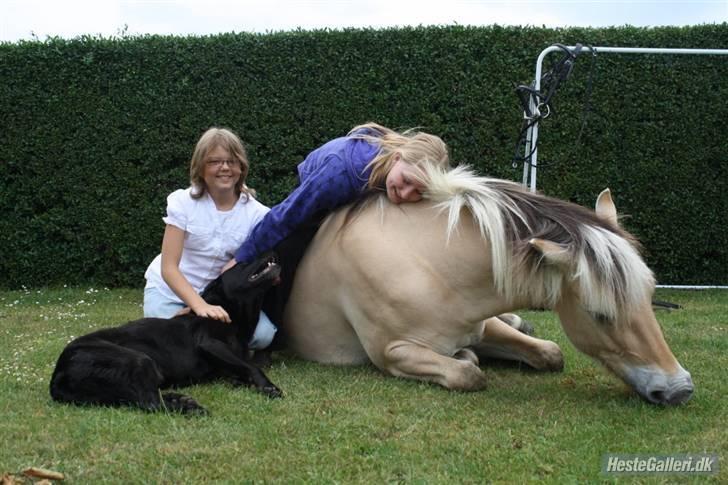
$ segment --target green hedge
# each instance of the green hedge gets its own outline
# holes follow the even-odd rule
[[[0,246],[0,287],[84,284],[142,287],[144,268],[160,249],[166,194],[188,184],[187,165],[195,141],[209,126],[227,126],[237,131],[248,145],[252,163],[250,182],[269,206],[282,199],[295,183],[294,167],[312,148],[362,122],[373,120],[392,127],[420,126],[446,139],[457,162],[472,164],[485,174],[521,181],[522,168],[510,164],[522,115],[512,85],[532,81],[537,54],[552,43],[650,47],[728,48],[728,24],[678,28],[548,29],[544,28],[448,27],[243,34],[196,37],[79,38],[0,44]],[[546,193],[591,206],[598,191],[609,185],[621,212],[629,215],[623,224],[644,242],[646,258],[662,284],[728,284],[728,185],[726,120],[728,116],[728,58],[676,56],[632,56],[601,54],[596,59],[586,128],[580,138],[591,58],[579,57],[574,73],[555,98],[556,113],[542,124],[539,159],[548,165],[539,172],[538,187]]]

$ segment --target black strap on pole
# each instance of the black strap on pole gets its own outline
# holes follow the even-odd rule
[[[530,147],[530,152],[524,154],[529,130],[542,120],[548,118],[554,110],[552,100],[562,83],[568,79],[572,72],[577,58],[581,53],[583,48],[582,44],[576,44],[575,48],[571,50],[562,44],[552,44],[564,52],[563,56],[545,73],[541,77],[540,90],[535,90],[535,81],[528,86],[524,85],[515,85],[515,90],[523,110],[523,116],[524,120],[518,137],[512,162],[514,169],[521,163],[526,163],[532,166],[531,158],[537,147],[538,141]],[[591,93],[591,70],[590,73],[587,99]],[[595,49],[590,49],[594,59],[596,55]],[[540,164],[541,168],[546,164]]]

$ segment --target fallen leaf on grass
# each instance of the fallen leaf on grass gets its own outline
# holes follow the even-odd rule
[[[64,480],[66,476],[62,473],[35,467],[31,467],[23,471],[23,474],[30,477],[46,479],[55,480]]]

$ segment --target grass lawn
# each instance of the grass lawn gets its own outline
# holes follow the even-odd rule
[[[267,374],[285,393],[285,399],[271,400],[248,390],[236,390],[221,383],[185,389],[211,412],[210,417],[194,418],[122,408],[84,408],[53,403],[48,395],[48,382],[59,353],[72,337],[141,317],[141,290],[61,288],[0,292],[0,473],[16,474],[30,466],[64,472],[67,483],[203,483],[207,482],[362,483],[512,483],[543,480],[550,483],[619,482],[630,483],[727,482],[728,414],[728,291],[658,291],[656,298],[682,304],[682,310],[656,312],[675,356],[692,375],[697,390],[690,403],[669,409],[646,404],[617,380],[570,345],[552,312],[529,312],[521,314],[535,323],[537,336],[556,341],[565,353],[566,367],[562,373],[544,374],[501,363],[483,362],[490,386],[480,393],[451,392],[429,384],[387,377],[371,366],[344,368],[318,365],[280,354]],[[607,452],[631,454],[717,453],[722,470],[716,475],[608,476],[600,473],[602,456]]]

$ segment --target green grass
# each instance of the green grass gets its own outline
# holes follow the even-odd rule
[[[683,310],[657,312],[675,356],[692,373],[697,392],[688,404],[668,409],[647,404],[569,344],[552,313],[544,312],[522,313],[536,324],[538,336],[556,341],[565,353],[566,365],[563,373],[545,374],[498,363],[484,364],[490,387],[478,393],[449,392],[434,385],[387,377],[371,366],[340,368],[304,362],[289,356],[278,356],[267,375],[287,394],[283,400],[270,400],[248,390],[236,390],[222,383],[185,389],[212,412],[210,417],[199,418],[147,413],[131,409],[83,408],[54,403],[48,395],[48,382],[58,355],[70,338],[141,316],[141,290],[122,290],[65,288],[0,292],[0,473],[17,473],[30,465],[65,472],[68,483],[198,483],[202,482],[367,483],[514,483],[543,480],[550,483],[619,482],[669,483],[691,481],[726,483],[728,463],[718,475],[697,478],[678,475],[616,477],[599,474],[604,453],[717,453],[722,461],[728,445],[726,393],[728,377],[728,291],[660,291],[656,297],[683,305]]]

